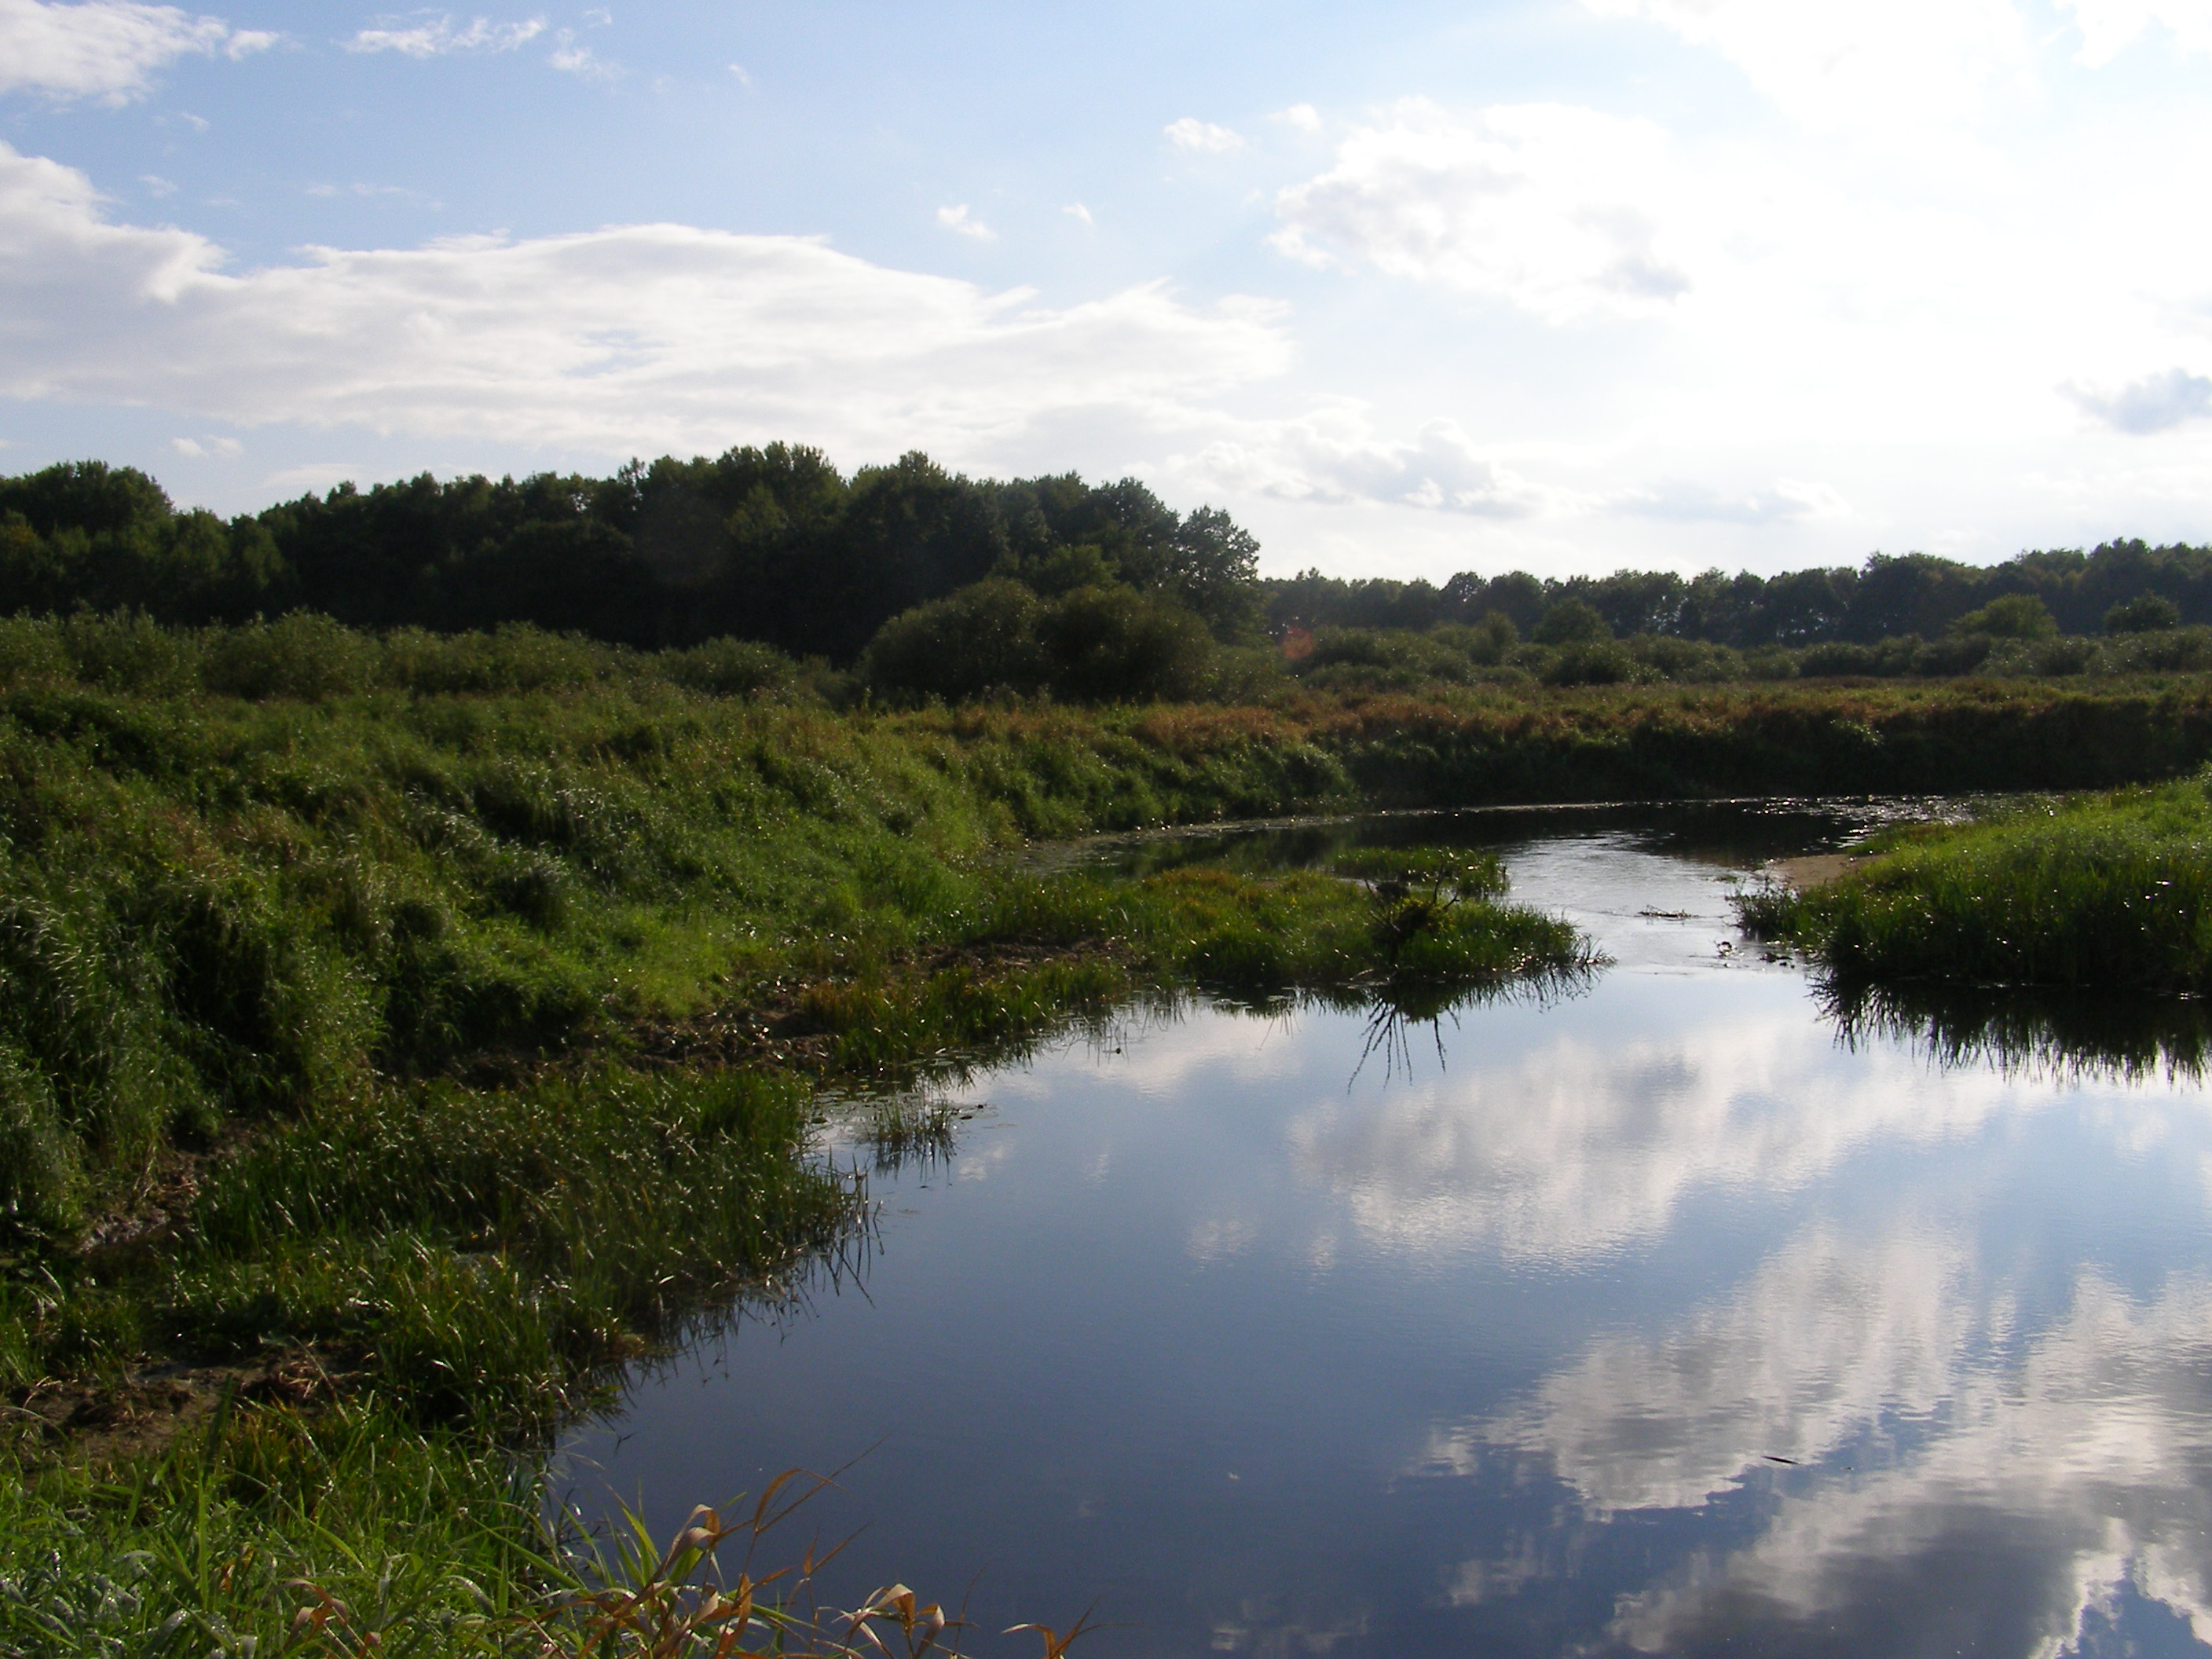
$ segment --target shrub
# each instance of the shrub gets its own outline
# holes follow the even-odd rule
[[[2183,620],[2179,606],[2163,595],[2148,592],[2112,606],[2104,617],[2104,631],[2109,635],[2128,635],[2155,632],[2178,628]]]
[[[2033,594],[2014,593],[2001,596],[1956,619],[1949,632],[1957,636],[1979,635],[2006,639],[2045,639],[2057,636],[2060,629],[2041,599]]]
[[[997,690],[1034,690],[1043,678],[1036,630],[1040,604],[1030,588],[1017,581],[994,578],[900,614],[884,624],[864,653],[860,673],[871,690],[900,699],[962,702]]]
[[[1804,677],[1873,676],[1885,672],[1884,659],[1875,648],[1862,644],[1842,641],[1830,641],[1809,647],[1798,658],[1798,672]]]
[[[1653,677],[1626,647],[1609,639],[1580,641],[1566,646],[1540,675],[1545,684],[1563,686],[1620,684]]]
[[[714,696],[735,696],[792,690],[799,681],[799,665],[772,645],[726,637],[680,651],[667,653],[659,659],[663,674],[673,684]]]
[[[1047,607],[1036,620],[1036,638],[1054,693],[1070,701],[1095,702],[1177,700],[1192,696],[1203,678],[1210,650],[1210,636],[1201,619],[1182,607],[1120,587],[1076,588]]]
[[[1539,644],[1557,645],[1609,640],[1613,632],[1602,617],[1594,607],[1580,599],[1570,596],[1558,600],[1546,609],[1531,634],[1531,640]]]
[[[366,689],[376,678],[380,654],[374,640],[316,612],[295,612],[272,623],[258,621],[239,628],[210,629],[203,653],[200,678],[208,690],[254,701],[283,698],[312,701]]]

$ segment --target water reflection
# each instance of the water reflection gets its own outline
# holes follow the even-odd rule
[[[1298,1172],[1336,1195],[1361,1231],[1400,1249],[1443,1251],[1486,1241],[1505,1253],[1565,1267],[1664,1233],[1687,1197],[1718,1185],[1770,1193],[1802,1188],[1873,1140],[1923,1144],[1965,1133],[1984,1123],[2008,1097],[2002,1078],[1974,1071],[1936,1073],[1907,1048],[1887,1045],[1844,1055],[1810,1032],[1794,985],[1765,995],[1729,995],[1696,1024],[1654,1009],[1614,1009],[1609,1030],[1565,1027],[1518,1054],[1488,1058],[1460,1051],[1460,1070],[1436,1069],[1369,1100],[1332,1093],[1291,1118],[1285,1133]]]
[[[1728,878],[1773,839],[1754,824],[1707,855],[1619,823],[1537,834],[1525,820],[1506,851],[1520,898],[1565,911],[1619,959],[1577,993],[1464,1006],[1426,1023],[1310,1005],[1264,1016],[1200,1005],[1141,1011],[1117,1029],[963,1082],[955,1103],[847,1130],[883,1201],[866,1287],[693,1364],[639,1377],[627,1419],[579,1437],[577,1466],[666,1522],[792,1465],[834,1468],[872,1444],[823,1528],[869,1527],[848,1558],[857,1591],[894,1578],[955,1597],[973,1576],[978,1629],[1101,1607],[1097,1655],[1705,1652],[2045,1655],[2199,1651],[2212,1634],[2212,1118],[2200,1080],[2206,1033],[2195,1009],[2100,1012],[2083,1006],[1838,998],[1790,969],[1723,951]]]
[[[1827,985],[1821,988],[1821,1002],[1845,1042],[1876,1048],[1902,1041],[1920,1048],[1950,1069],[1991,1066],[2008,1073],[2021,1071],[2138,1079],[2162,1073],[2201,1082],[2212,1052],[2212,1010],[2201,1000],[2013,988]]]
[[[2206,1586],[2212,1565],[2212,1449],[2205,1431],[2212,1399],[2212,1279],[2193,1273],[2137,1301],[2094,1272],[2082,1274],[2063,1319],[2029,1338],[2005,1364],[1962,1364],[1976,1324],[2003,1311],[1920,1283],[1907,1285],[1871,1334],[1882,1340],[1871,1370],[1854,1359],[1840,1374],[1898,1388],[1870,1388],[1853,1404],[1870,1427],[1877,1413],[1941,1412],[1942,1422],[1890,1467],[1787,1490],[1753,1542],[1678,1568],[1625,1600],[1608,1635],[1635,1650],[1691,1653],[1757,1645],[1794,1652],[1983,1651],[2051,1655],[2077,1650],[2114,1620],[2126,1593],[2166,1609],[2200,1641],[2212,1637]],[[1710,1429],[1771,1432],[1779,1425],[1733,1388],[1705,1391],[1692,1385],[1680,1408]],[[1577,1437],[1606,1432],[1601,1404],[1581,1419],[1565,1396],[1555,1427]],[[1807,1436],[1802,1449],[1816,1453],[1848,1443],[1843,1415],[1823,1412],[1829,1448]],[[1656,1358],[1659,1375],[1681,1377],[1680,1352]],[[1780,1383],[1802,1382],[1788,1360]]]

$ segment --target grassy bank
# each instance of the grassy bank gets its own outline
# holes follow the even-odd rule
[[[1276,686],[1262,702],[1077,709],[1040,702],[885,712],[837,681],[744,645],[644,654],[538,634],[365,635],[313,619],[174,633],[121,617],[0,623],[0,1366],[17,1480],[0,1511],[0,1644],[20,1651],[275,1650],[307,1582],[391,1614],[385,1650],[443,1651],[514,1635],[483,1611],[547,1591],[530,1455],[551,1425],[602,1401],[625,1362],[831,1261],[860,1216],[856,1190],[807,1152],[817,1091],[908,1079],[979,1052],[1008,1053],[1139,996],[1194,990],[1260,1004],[1300,994],[1430,1010],[1466,989],[1575,968],[1584,947],[1565,927],[1504,902],[1493,866],[1415,848],[1319,872],[1038,870],[1013,855],[1028,842],[1155,825],[1351,807],[1715,793],[2072,786],[2165,776],[2212,757],[2212,698],[2191,680],[1703,688],[1431,686],[1416,696]]]
[[[2199,779],[2018,807],[1976,822],[1899,835],[1842,879],[1809,891],[1755,893],[1742,902],[1746,922],[1765,935],[1808,947],[1834,978],[1847,985],[1921,981],[1954,986],[2071,988],[2160,994],[2198,994],[2212,986],[2212,799]]]
[[[861,1222],[860,1193],[809,1154],[807,1115],[822,1085],[892,1079],[1042,1037],[1141,993],[1430,994],[1575,964],[1583,947],[1565,927],[1504,904],[1480,871],[1447,884],[1421,871],[1291,875],[1041,873],[1008,855],[1033,836],[1351,800],[1349,776],[1312,738],[1249,722],[1185,729],[1175,711],[841,714],[797,683],[696,683],[696,657],[646,659],[538,636],[381,641],[304,625],[188,636],[97,620],[13,626],[14,669],[0,696],[0,1377],[16,1480],[0,1518],[0,1644],[16,1652],[275,1649],[307,1582],[391,1615],[387,1652],[499,1639],[481,1604],[547,1589],[529,1454],[552,1425],[603,1401],[624,1362],[802,1279]],[[242,638],[288,667],[229,680],[209,667]]]

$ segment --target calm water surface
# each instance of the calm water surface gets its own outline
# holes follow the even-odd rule
[[[1568,914],[1616,959],[1581,992],[1478,1006],[1382,1044],[1360,1013],[1254,1015],[1198,1006],[977,1077],[958,1096],[982,1105],[947,1160],[872,1178],[881,1226],[860,1278],[635,1380],[623,1415],[576,1437],[568,1473],[586,1509],[616,1493],[665,1528],[786,1468],[852,1466],[807,1522],[827,1538],[864,1526],[833,1589],[852,1597],[895,1577],[969,1609],[978,1632],[1098,1608],[1092,1655],[2196,1654],[2212,1626],[2212,1115],[2197,1082],[2042,1063],[1940,1062],[1910,1036],[1843,1036],[1801,972],[1736,941],[1724,896],[1763,858],[1836,844],[1855,815],[1735,807],[1680,812],[1499,814],[1212,841],[1206,857],[1310,857],[1332,837],[1481,842],[1505,853],[1518,899]],[[984,1636],[982,1651],[1029,1652],[1035,1638]],[[1121,858],[1193,855],[1151,842]]]

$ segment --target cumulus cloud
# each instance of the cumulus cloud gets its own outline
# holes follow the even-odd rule
[[[135,3],[131,0],[85,0],[80,4],[51,4],[40,0],[0,0],[0,93],[28,88],[63,98],[88,96],[120,103],[147,91],[153,72],[186,54],[208,55],[222,49],[236,58],[268,46],[276,37],[264,31],[234,31],[214,16],[191,16],[174,7]]]
[[[1899,129],[1949,124],[1974,112],[1992,81],[2024,71],[2028,45],[2022,21],[2010,0],[1802,0],[1784,6],[1770,0],[1584,0],[1601,16],[1650,19],[1692,43],[1714,50],[1736,65],[1759,90],[1792,117],[1815,125],[1850,128],[1874,136]]]
[[[1322,130],[1323,120],[1317,108],[1310,103],[1300,103],[1274,112],[1271,118],[1299,131],[1316,133]]]
[[[1665,212],[1681,194],[1665,135],[1648,123],[1555,105],[1497,106],[1462,121],[1420,100],[1399,105],[1386,125],[1358,129],[1344,141],[1331,170],[1279,193],[1276,209],[1284,226],[1271,240],[1285,254],[1314,264],[1362,265],[1507,301],[1553,322],[1662,312],[1692,288],[1692,276],[1670,244]]]
[[[937,222],[941,228],[975,240],[987,241],[995,240],[996,233],[988,224],[972,216],[968,204],[939,207],[936,213]]]
[[[1190,118],[1182,118],[1168,125],[1164,130],[1165,135],[1176,148],[1190,152],[1219,154],[1242,149],[1246,142],[1242,136],[1230,129]]]
[[[1968,1296],[1974,1259],[1960,1243],[1910,1228],[1871,1239],[1817,1226],[1785,1243],[1729,1302],[1698,1310],[1667,1334],[1601,1336],[1576,1360],[1544,1380],[1523,1405],[1477,1428],[1435,1435],[1419,1467],[1436,1472],[1463,1472],[1484,1442],[1541,1452],[1595,1516],[1635,1509],[1702,1507],[1771,1454],[1806,1465],[1821,1461],[1888,1409],[1932,1415],[1953,1393],[1973,1344],[1990,1335],[1986,1315]]]
[[[1425,423],[1412,441],[1380,438],[1372,434],[1363,410],[1345,408],[1254,425],[1209,444],[1190,461],[1191,468],[1225,486],[1288,500],[1332,502],[1376,501],[1493,519],[1516,519],[1567,503],[1483,453],[1453,421],[1439,418]]]
[[[2105,391],[2067,384],[2060,391],[2087,414],[2120,432],[2138,435],[2160,432],[2212,414],[2212,380],[2178,368]]]
[[[1692,1193],[1718,1186],[1779,1192],[1805,1186],[1858,1148],[1877,1141],[1935,1143],[1977,1129],[2010,1097],[2002,1080],[1970,1071],[1929,1078],[1922,1059],[1901,1049],[1872,1050],[1843,1065],[1827,1038],[1793,1009],[1766,1017],[1712,1021],[1662,1035],[1626,1032],[1597,1045],[1570,1034],[1507,1061],[1395,1091],[1379,1107],[1355,1110],[1337,1101],[1319,1103],[1293,1121],[1289,1134],[1299,1173],[1338,1199],[1352,1226],[1371,1241],[1424,1255],[1484,1241],[1510,1256],[1571,1263],[1662,1234]]]
[[[365,53],[391,51],[419,59],[455,53],[514,51],[543,33],[548,25],[542,16],[517,22],[494,24],[480,15],[458,28],[450,15],[414,21],[394,19],[380,19],[379,26],[361,29],[345,45],[349,51]]]
[[[2206,1443],[2205,1322],[2212,1314],[2212,1287],[2201,1274],[2179,1276],[2140,1301],[2089,1272],[2074,1285],[2069,1305],[2010,1363],[1970,1367],[1958,1333],[1970,1321],[2003,1338],[2004,1308],[1973,1305],[1959,1279],[1930,1299],[1924,1279],[1863,1292],[1900,1303],[1898,1328],[1876,1334],[1873,1367],[1843,1354],[1814,1354],[1839,1366],[1831,1383],[1786,1355],[1776,1356],[1782,1378],[1850,1391],[1864,1427],[1923,1408],[1923,1394],[1864,1395],[1858,1385],[1892,1365],[1908,1386],[1935,1378],[1923,1365],[1949,1345],[1952,1357],[1928,1440],[1859,1479],[1826,1480],[1782,1495],[1754,1539],[1620,1601],[1613,1636],[1637,1652],[1698,1652],[1727,1644],[1779,1651],[1814,1627],[1843,1652],[1893,1647],[1900,1587],[1941,1584],[1950,1629],[1979,1650],[2054,1655],[2094,1651],[2091,1638],[2125,1592],[2166,1607],[2200,1644],[2212,1639],[2212,1465]],[[1784,1425],[1726,1402],[1719,1373],[1707,1382],[1683,1380],[1715,1408],[1714,1432],[1761,1433]],[[1767,1340],[1790,1343],[1802,1333],[1784,1316]]]
[[[1224,390],[1281,372],[1289,359],[1279,309],[1252,301],[1194,309],[1154,283],[1064,308],[1035,308],[1024,292],[991,295],[963,282],[884,268],[800,236],[740,235],[662,223],[520,240],[475,236],[389,250],[311,249],[304,263],[236,273],[219,247],[193,233],[112,223],[82,173],[0,146],[0,394],[159,406],[246,426],[283,422],[561,446],[605,453],[708,448],[775,437],[802,437],[850,453],[892,453],[921,441],[954,459],[983,455],[1048,422],[1099,416],[1137,425],[1188,422]]]

